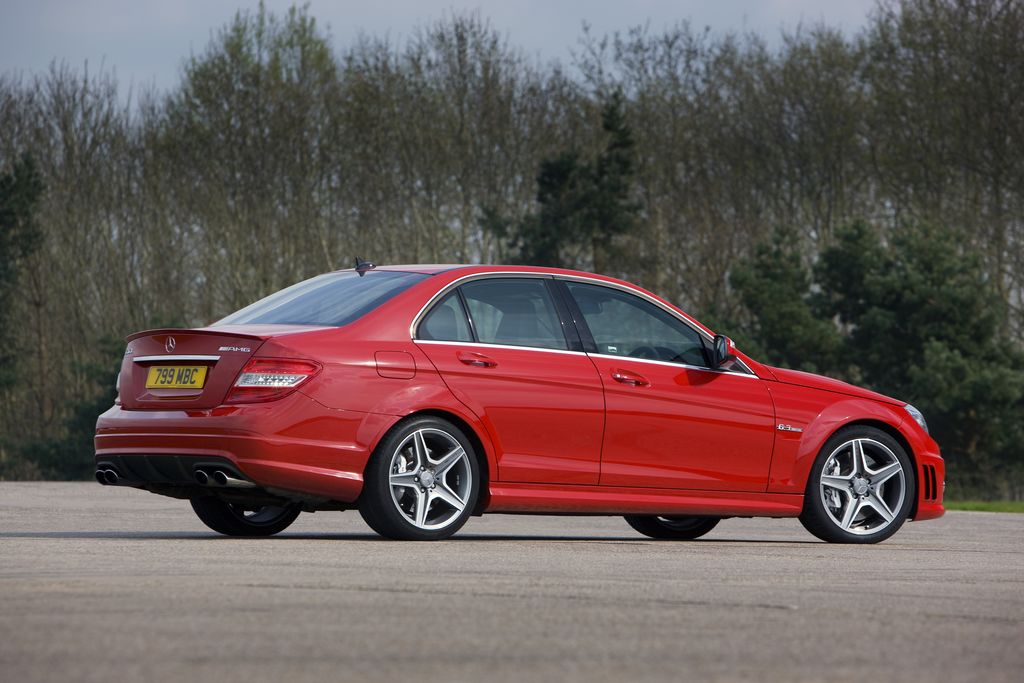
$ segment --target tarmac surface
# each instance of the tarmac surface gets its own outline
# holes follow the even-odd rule
[[[728,519],[703,540],[687,543],[645,540],[618,518],[493,516],[472,519],[454,539],[431,544],[378,540],[355,512],[305,514],[285,533],[270,539],[229,539],[205,530],[186,501],[91,483],[0,483],[0,677],[5,681],[330,681],[845,681],[1021,681],[1024,669],[1024,515],[952,512],[939,520],[908,524],[888,542],[873,546],[837,546],[818,542],[794,520]]]

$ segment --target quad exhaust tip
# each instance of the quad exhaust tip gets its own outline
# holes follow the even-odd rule
[[[237,478],[222,470],[215,470],[211,473],[201,469],[196,469],[193,475],[196,482],[202,486],[210,486],[234,488],[256,488],[256,484],[248,480]]]
[[[219,486],[238,488],[255,488],[256,484],[247,480],[236,478],[221,470],[218,470],[213,473],[212,477],[215,484]]]
[[[248,480],[238,478],[222,470],[216,470],[211,473],[201,469],[195,469],[192,476],[198,485],[205,486],[214,486],[234,488],[254,488],[258,485]],[[97,469],[94,475],[97,482],[103,485],[116,485],[120,483],[121,477],[114,469]]]

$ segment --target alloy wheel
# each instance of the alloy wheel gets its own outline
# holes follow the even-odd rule
[[[389,485],[392,501],[402,515],[417,528],[425,530],[441,530],[458,520],[468,503],[472,490],[472,471],[468,453],[454,436],[437,428],[421,428],[404,437],[393,453],[389,470]]]
[[[906,474],[900,460],[891,449],[879,441],[868,438],[855,438],[844,442],[831,452],[823,467],[819,483],[822,503],[831,521],[841,530],[854,535],[867,535],[879,532],[897,520],[907,492]]]

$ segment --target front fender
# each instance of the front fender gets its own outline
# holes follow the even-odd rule
[[[804,493],[810,470],[823,445],[836,431],[849,424],[865,422],[881,423],[901,433],[908,442],[912,442],[903,426],[906,417],[898,406],[867,399],[841,396],[831,392],[777,383],[767,383],[776,407],[776,423],[804,431],[777,431],[768,485],[768,493]]]

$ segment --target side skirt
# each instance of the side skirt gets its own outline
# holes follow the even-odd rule
[[[788,517],[798,517],[803,507],[803,494],[789,494],[684,490],[547,484],[529,484],[493,482],[490,487],[490,501],[484,513],[597,514],[614,515],[629,514]]]

